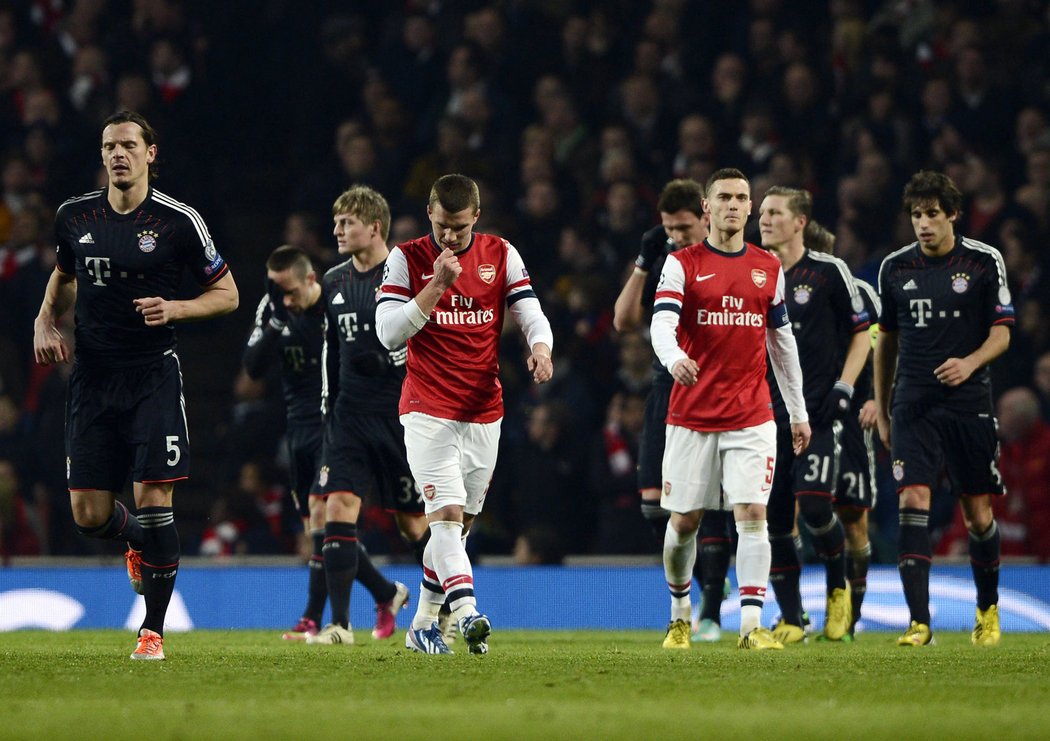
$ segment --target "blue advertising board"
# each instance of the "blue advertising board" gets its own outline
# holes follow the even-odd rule
[[[663,629],[670,613],[663,571],[659,566],[564,566],[548,567],[480,566],[474,569],[478,602],[499,629]],[[0,567],[0,630],[139,627],[144,608],[142,599],[130,591],[123,567],[89,567],[80,568]],[[285,629],[296,621],[306,600],[306,568],[290,566],[183,566],[178,576],[176,593],[168,613],[167,630],[218,629]],[[1050,631],[1050,566],[1004,566],[1000,576],[1000,608],[1003,631]],[[934,566],[930,588],[933,625],[937,630],[970,630],[974,616],[974,589],[969,566]],[[883,566],[871,568],[860,631],[900,630],[907,625],[908,616],[896,568]],[[804,604],[818,629],[823,624],[824,594],[822,569],[807,568],[802,584]],[[358,629],[372,626],[375,607],[366,590],[355,584],[351,620]],[[397,565],[383,568],[388,577],[409,585],[415,603],[419,572],[415,566]],[[723,605],[723,627],[729,631],[738,628],[739,608],[735,590]],[[771,591],[762,622],[772,624],[777,613]],[[412,606],[397,618],[400,628],[409,624]]]

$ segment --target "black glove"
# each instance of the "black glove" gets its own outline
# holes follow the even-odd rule
[[[833,422],[844,420],[850,411],[853,388],[842,381],[837,381],[829,392],[816,416],[814,424],[821,427],[830,426]]]
[[[661,226],[649,230],[643,234],[641,241],[640,252],[635,262],[635,266],[643,271],[650,272],[659,258],[664,255],[666,250],[667,236],[665,229]]]
[[[284,304],[284,292],[272,279],[266,278],[266,287],[271,315],[269,320],[270,324],[274,329],[283,330],[287,323],[289,318],[288,311]]]

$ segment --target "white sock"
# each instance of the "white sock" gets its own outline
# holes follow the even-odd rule
[[[737,521],[738,543],[736,559],[736,569],[739,586],[741,606],[740,633],[741,637],[761,625],[761,617],[771,564],[771,553],[766,520]]]
[[[690,592],[692,580],[692,573],[696,558],[696,531],[680,535],[672,526],[670,520],[666,526],[663,553],[663,560],[666,580],[671,596],[671,620],[690,620],[691,616]]]
[[[423,577],[420,584],[419,598],[411,626],[413,630],[430,628],[438,619],[440,609],[446,599],[434,569],[433,552],[429,539],[423,553]]]
[[[432,549],[434,568],[438,580],[448,600],[452,616],[457,621],[466,616],[477,612],[473,584],[472,568],[462,540],[463,524],[458,522],[441,521],[430,523],[431,537],[426,549]]]

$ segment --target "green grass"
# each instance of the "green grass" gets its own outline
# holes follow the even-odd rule
[[[975,649],[964,634],[938,633],[938,645],[922,649],[896,648],[891,634],[869,632],[852,645],[815,643],[778,652],[742,653],[729,638],[716,645],[695,645],[690,652],[664,652],[657,632],[497,632],[489,656],[473,657],[462,651],[451,657],[429,657],[406,652],[402,633],[380,645],[358,630],[359,646],[311,646],[282,642],[274,632],[202,631],[168,636],[165,662],[132,662],[127,658],[134,645],[130,633],[115,631],[31,632],[0,633],[0,738],[74,739],[372,739],[651,738],[853,739],[858,738],[1050,738],[1050,635],[1008,633],[997,649]]]

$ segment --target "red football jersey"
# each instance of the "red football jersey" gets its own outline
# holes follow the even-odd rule
[[[463,270],[456,282],[441,298],[422,329],[407,341],[407,377],[402,385],[399,413],[421,412],[432,416],[460,421],[487,423],[500,419],[503,414],[502,392],[498,377],[498,348],[506,307],[520,298],[534,297],[529,277],[518,252],[509,242],[497,236],[475,233],[469,247],[456,255]],[[391,251],[377,299],[407,302],[419,293],[434,275],[433,263],[442,250],[429,235],[397,246]]]
[[[772,419],[770,394],[766,378],[766,329],[784,326],[788,321],[784,305],[784,276],[779,260],[769,252],[749,243],[738,253],[725,253],[704,242],[669,254],[656,291],[654,312],[671,311],[679,314],[677,341],[681,349],[699,365],[698,382],[690,388],[677,383],[673,386],[666,423],[701,431],[737,430],[758,425]]]

